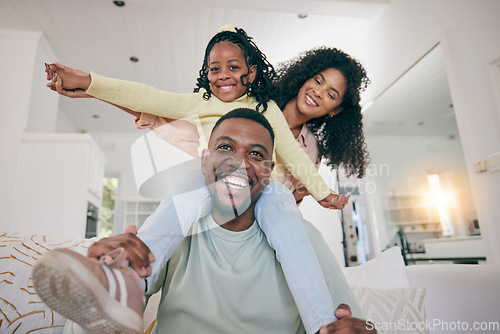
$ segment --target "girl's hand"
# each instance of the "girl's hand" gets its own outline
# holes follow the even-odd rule
[[[85,93],[86,89],[90,86],[91,78],[88,73],[65,66],[59,63],[53,63],[55,64],[46,65],[46,70],[48,82],[47,85],[50,89],[57,92],[62,95],[73,98],[88,98],[92,97]]]
[[[344,194],[340,195],[333,193],[332,193],[322,200],[318,201],[318,203],[322,206],[326,208],[333,209],[339,209],[339,210],[343,209],[346,205],[350,197],[350,194]]]
[[[296,189],[295,189],[293,193],[292,193],[297,203],[301,202],[303,199],[305,197],[311,194],[309,192],[305,187],[301,187]]]

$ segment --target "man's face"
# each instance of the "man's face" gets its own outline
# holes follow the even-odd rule
[[[265,187],[269,182],[269,177],[273,169],[272,154],[273,147],[271,137],[267,129],[257,122],[242,118],[232,118],[222,122],[211,135],[208,145],[208,149],[202,153],[202,171],[212,197],[215,211],[225,217],[233,217],[238,216],[249,209],[253,210],[255,203]]]

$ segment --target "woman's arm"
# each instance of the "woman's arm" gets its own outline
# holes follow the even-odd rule
[[[264,114],[271,122],[275,133],[276,147],[276,155],[278,162],[283,163],[292,174],[296,178],[306,187],[309,192],[323,207],[341,209],[346,205],[348,198],[334,194],[319,174],[315,166],[309,157],[300,146],[293,136],[282,113],[275,103],[270,103],[268,109]]]

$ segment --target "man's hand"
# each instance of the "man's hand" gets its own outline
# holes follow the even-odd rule
[[[322,200],[318,201],[318,203],[322,206],[326,208],[333,209],[338,209],[340,210],[344,208],[348,202],[349,198],[350,198],[350,194],[347,195],[345,194],[340,195],[332,193]]]
[[[335,311],[335,316],[339,319],[334,322],[324,326],[320,329],[319,334],[327,334],[331,333],[344,334],[354,333],[355,334],[359,334],[376,333],[374,326],[370,323],[361,319],[353,317],[350,308],[347,304],[340,304]]]
[[[68,67],[56,62],[56,63],[50,65],[46,64],[45,72],[49,81],[46,86],[64,96],[75,98],[87,98],[92,97],[85,93],[86,89],[90,86],[91,78],[88,73]]]
[[[150,264],[154,260],[154,256],[146,245],[136,236],[137,232],[137,228],[133,225],[126,228],[123,234],[101,239],[90,246],[88,250],[87,257],[93,258],[97,259],[103,255],[115,249],[122,247],[128,252],[128,259],[132,267],[142,278],[150,275],[152,270]]]

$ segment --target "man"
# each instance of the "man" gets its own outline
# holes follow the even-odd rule
[[[298,312],[272,248],[268,244],[264,235],[255,222],[254,207],[265,186],[274,165],[271,160],[273,148],[273,134],[270,125],[262,115],[250,109],[238,109],[222,117],[214,128],[206,151],[202,155],[202,169],[212,197],[213,207],[211,215],[203,218],[192,228],[190,236],[185,239],[176,254],[171,258],[156,285],[148,289],[148,293],[153,293],[162,288],[162,298],[158,312],[155,332],[160,333],[186,332],[191,333],[304,333]],[[120,247],[125,249],[132,266],[142,277],[147,275],[149,262],[152,258],[146,246],[131,233],[104,239],[89,248],[88,257],[98,257]],[[311,240],[316,244],[320,261],[326,264],[323,268],[334,302],[351,304],[354,315],[362,315],[336,263],[318,232],[311,229]],[[340,320],[323,327],[319,333],[368,333],[366,322],[352,316],[347,306],[341,306],[335,313]]]

